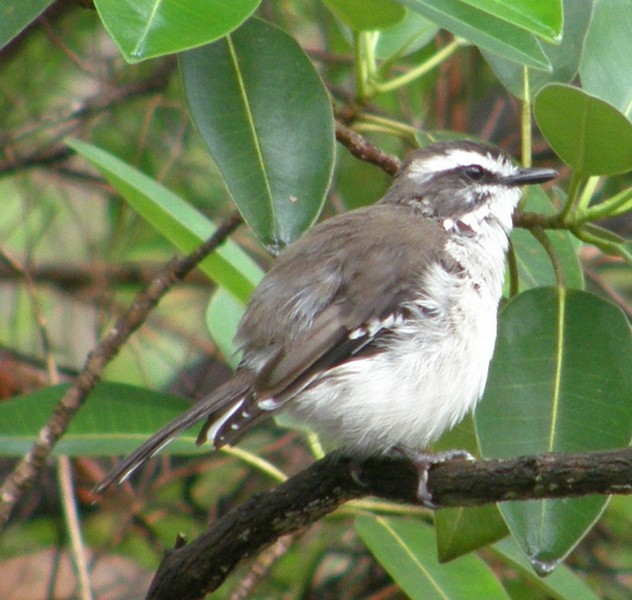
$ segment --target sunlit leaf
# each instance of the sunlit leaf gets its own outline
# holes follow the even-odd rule
[[[491,14],[457,0],[398,0],[404,5],[417,12],[444,28],[478,46],[482,49],[537,69],[550,70],[550,64],[536,39],[528,32]]]
[[[548,72],[540,70],[529,70],[529,88],[531,97],[537,93],[545,84],[554,82],[563,83],[569,83],[576,77],[579,67],[585,40],[591,21],[593,6],[593,0],[565,0],[564,23],[562,39],[559,45],[543,44],[542,49],[552,65],[552,71]],[[514,96],[524,99],[524,69],[523,65],[486,51],[482,52],[492,69],[503,84]]]
[[[463,0],[464,2],[546,39],[552,42],[559,41],[562,28],[563,17],[561,0]]]
[[[106,29],[119,47],[126,60],[131,63],[150,58],[179,52],[203,45],[222,37],[240,25],[252,14],[259,4],[261,0],[232,0],[228,3],[224,0],[134,0],[133,2],[117,0],[95,0],[95,6]]]
[[[104,150],[78,140],[67,140],[68,145],[90,162],[127,201],[130,205],[165,237],[183,252],[190,252],[203,241],[212,235],[216,228],[205,216],[178,196],[151,178]],[[250,257],[236,244],[228,240],[200,263],[200,267],[212,279],[230,291],[236,298],[245,303],[262,276],[262,271]]]
[[[406,10],[399,4],[393,0],[323,0],[324,4],[341,20],[348,26],[355,31],[387,29],[401,22],[406,14]]]

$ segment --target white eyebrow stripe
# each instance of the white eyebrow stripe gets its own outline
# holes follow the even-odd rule
[[[453,149],[444,154],[437,155],[422,159],[413,160],[410,166],[410,177],[417,177],[421,174],[428,175],[439,172],[454,169],[461,166],[476,164],[492,172],[496,173],[500,171],[500,175],[508,175],[514,172],[515,167],[507,161],[500,161],[486,154],[482,155],[476,152],[460,149]]]

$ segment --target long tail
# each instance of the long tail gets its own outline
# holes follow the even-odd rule
[[[206,398],[198,402],[177,418],[169,423],[124,459],[96,486],[95,490],[99,493],[103,492],[114,483],[123,483],[134,471],[168,444],[182,432],[188,429],[201,420],[212,416],[212,420],[221,420],[223,415],[232,412],[234,405],[250,392],[253,377],[252,373],[244,370],[239,372],[230,380],[221,386]]]

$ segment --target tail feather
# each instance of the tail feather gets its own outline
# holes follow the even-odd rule
[[[166,425],[138,448],[119,463],[95,488],[99,494],[115,483],[122,483],[138,468],[161,450],[181,433],[211,415],[219,419],[226,413],[231,413],[235,404],[240,402],[250,391],[252,380],[252,373],[245,371],[240,371],[234,377],[216,390],[206,398],[198,402],[177,418]]]

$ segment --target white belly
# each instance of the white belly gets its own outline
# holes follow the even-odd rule
[[[474,286],[472,281],[437,268],[430,273],[425,289],[430,291],[429,296],[419,300],[420,318],[407,321],[389,341],[385,351],[351,361],[330,371],[328,375],[288,404],[287,411],[296,425],[309,427],[321,435],[326,444],[344,445],[361,454],[384,451],[397,444],[415,448],[423,448],[461,420],[475,405],[483,392],[496,337],[496,316],[499,294],[498,285]]]

